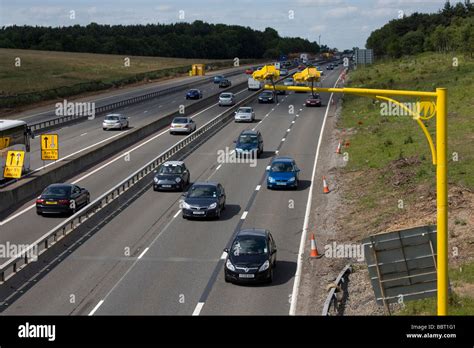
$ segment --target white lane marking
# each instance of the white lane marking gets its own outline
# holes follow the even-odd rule
[[[294,121],[290,122],[293,124],[296,122]]]
[[[94,314],[97,310],[104,302],[104,300],[101,300],[88,315],[89,316],[93,316]]]
[[[149,249],[149,247],[148,247],[144,249],[142,253],[138,256],[138,259],[141,259]]]
[[[227,255],[227,252],[224,251],[221,256],[220,259],[222,260],[226,259]]]
[[[299,111],[300,111],[304,110],[300,108]]]
[[[142,113],[147,113],[149,111],[147,110],[146,110]]]
[[[221,168],[222,164],[219,164],[216,168],[215,170],[217,171],[218,170]]]
[[[288,127],[287,132],[290,132],[292,130],[289,128]]]
[[[320,133],[314,160],[311,182],[308,195],[302,233],[300,243],[298,256],[297,263],[297,269],[294,278],[293,290],[292,290],[290,310],[288,315],[296,315],[296,308],[297,300],[301,278],[303,257],[305,246],[310,213],[311,213],[311,209],[313,186],[315,179],[318,158],[323,136],[326,121],[330,106],[333,93],[331,93],[327,106]],[[339,78],[335,82],[334,86],[338,84]]]
[[[195,308],[192,314],[192,316],[199,316],[202,309],[205,303],[203,302],[198,302],[198,303]]]
[[[85,179],[108,166],[113,163],[126,156],[150,142],[163,135],[164,134],[168,133],[168,129],[163,131],[144,142],[136,146],[130,150],[124,153],[119,155],[115,158],[83,176],[79,178],[71,184],[75,184]],[[4,220],[0,222],[0,226],[1,226],[11,221],[21,215],[34,208],[36,204],[32,204],[32,205],[24,209]],[[111,137],[103,140],[95,144],[89,146],[85,148],[67,156],[63,157],[62,160],[74,155],[89,148],[97,145],[110,139],[128,132],[127,130]],[[215,103],[207,108],[202,110],[190,117],[193,118],[197,116],[215,106],[219,103]],[[53,164],[57,162],[54,162],[49,164],[35,170],[34,172]],[[246,89],[239,92],[235,93],[236,95],[244,92]],[[235,151],[233,149],[230,154],[231,154]]]
[[[178,210],[173,217],[174,218],[178,217],[178,216],[181,212],[181,210]]]
[[[286,139],[287,138],[282,138],[281,142],[282,141],[283,143]]]
[[[279,152],[279,150],[277,150],[276,149],[275,154],[278,154]]]
[[[262,185],[257,185],[255,190],[258,191],[260,190],[261,186]]]
[[[248,213],[248,211],[244,211],[244,212],[241,217],[241,220],[244,220],[246,217]]]
[[[85,132],[87,133],[83,133],[80,135],[81,137],[87,135],[89,133]]]
[[[158,108],[160,108],[164,105],[159,105]]]

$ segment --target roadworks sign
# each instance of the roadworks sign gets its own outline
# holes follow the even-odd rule
[[[58,149],[59,149],[58,136],[57,134],[45,134],[41,135],[41,154],[42,160],[58,160],[59,156]]]
[[[4,174],[4,178],[21,178],[25,152],[23,151],[8,151],[6,160],[5,161]]]

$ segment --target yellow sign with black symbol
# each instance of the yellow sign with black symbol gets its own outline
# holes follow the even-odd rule
[[[59,158],[59,151],[58,135],[56,134],[44,134],[42,135],[41,136],[41,154],[42,160],[58,160]]]
[[[8,137],[0,137],[0,149],[3,149],[9,147],[10,141],[10,137],[6,136]]]
[[[4,178],[21,178],[25,152],[23,151],[8,151],[7,156],[5,161],[4,174]]]

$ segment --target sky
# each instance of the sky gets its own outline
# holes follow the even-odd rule
[[[365,47],[366,40],[372,31],[382,26],[389,21],[414,12],[431,13],[436,12],[443,7],[445,0],[231,0],[170,0],[164,1],[146,0],[0,0],[0,26],[18,25],[67,26],[76,24],[85,25],[91,22],[102,24],[135,24],[189,22],[197,20],[213,23],[248,26],[254,29],[263,30],[267,27],[273,27],[282,36],[302,37],[341,50],[354,47]],[[451,1],[452,5],[458,1]]]

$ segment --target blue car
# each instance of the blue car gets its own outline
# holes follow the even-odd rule
[[[201,99],[202,97],[202,92],[198,89],[190,89],[186,94],[186,99]]]
[[[222,80],[225,80],[225,77],[221,75],[217,75],[219,76],[215,76],[213,79],[213,81],[215,84],[219,84]]]
[[[263,138],[259,130],[245,130],[240,133],[238,138],[235,142],[235,152],[237,157],[249,156],[252,158],[256,158],[260,156],[263,152]]]
[[[271,164],[267,170],[268,173],[267,178],[267,189],[280,188],[288,188],[297,189],[299,182],[299,174],[300,170],[293,159],[289,157],[278,157],[273,160]]]

